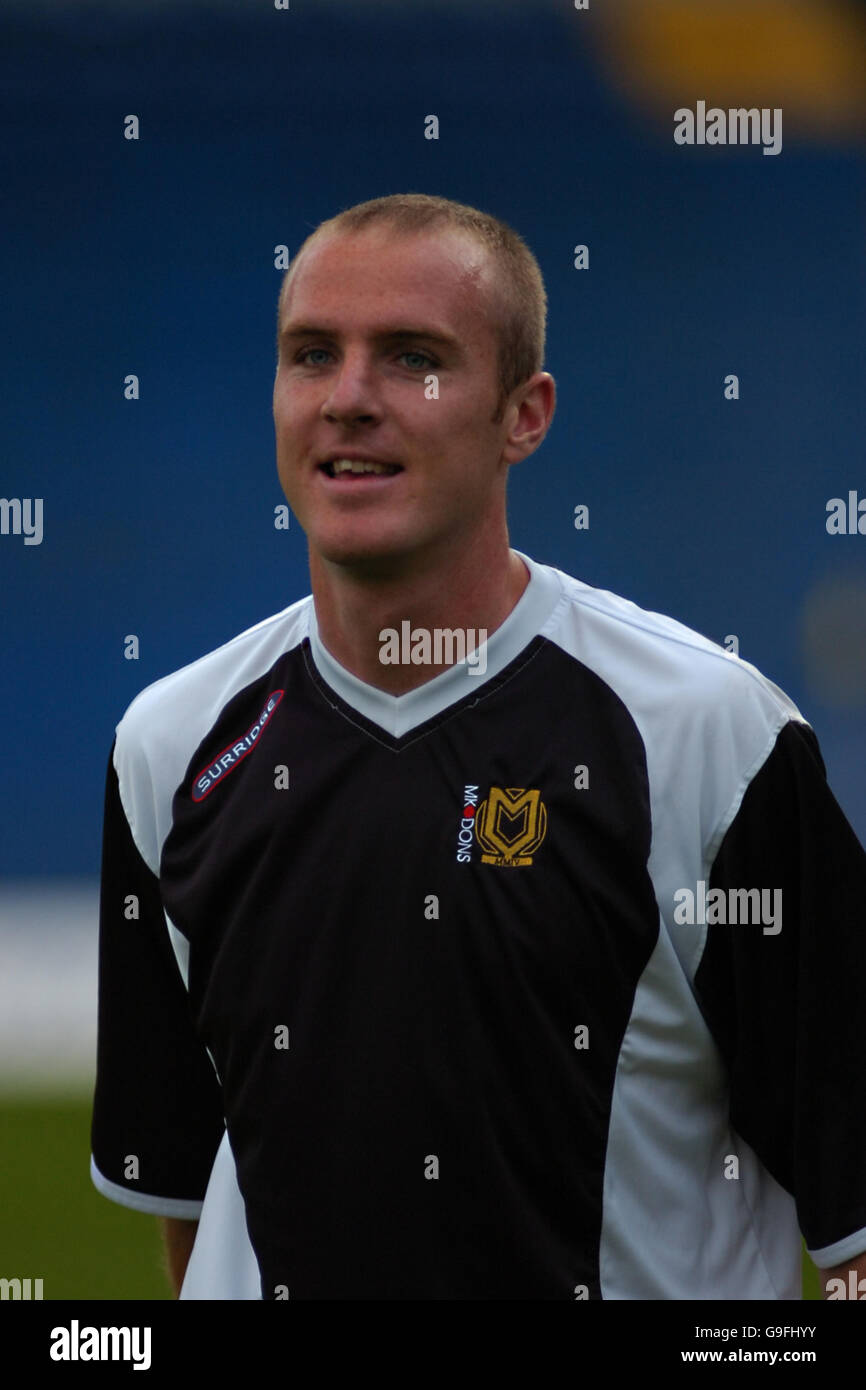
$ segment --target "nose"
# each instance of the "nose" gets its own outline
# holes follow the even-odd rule
[[[381,407],[374,379],[373,369],[368,357],[360,351],[354,353],[347,351],[337,371],[331,378],[330,389],[322,406],[322,417],[330,422],[351,423],[361,423],[381,418]]]

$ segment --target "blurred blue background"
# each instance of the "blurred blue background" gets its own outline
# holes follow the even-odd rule
[[[301,528],[273,529],[277,487],[270,413],[280,243],[293,252],[319,221],[358,201],[399,190],[440,193],[502,216],[524,236],[542,264],[550,302],[547,366],[559,384],[558,414],[543,448],[511,474],[511,542],[535,557],[681,620],[718,641],[736,633],[741,654],[787,690],[816,728],[836,794],[862,841],[866,836],[866,537],[826,533],[827,500],[865,489],[863,5],[594,3],[586,12],[565,3],[290,3],[93,4],[7,0],[1,20],[4,203],[1,495],[44,499],[43,544],[0,535],[0,718],[4,733],[0,876],[8,885],[92,882],[98,872],[104,771],[115,724],[137,691],[309,591]],[[673,142],[673,110],[697,102],[784,108],[784,149],[681,147]],[[140,376],[140,401],[123,399],[126,374]],[[573,529],[575,504],[590,506],[590,529]],[[123,638],[139,635],[140,660],[124,660]],[[723,398],[726,374],[739,375],[740,400]],[[139,116],[140,139],[124,139],[124,116]],[[589,270],[573,268],[575,245],[589,246]],[[423,138],[428,114],[439,116],[440,139]]]

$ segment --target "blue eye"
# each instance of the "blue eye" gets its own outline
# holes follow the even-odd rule
[[[304,350],[298,354],[297,360],[301,362],[305,362],[310,353],[325,353],[327,356],[327,350],[320,348],[310,348]]]

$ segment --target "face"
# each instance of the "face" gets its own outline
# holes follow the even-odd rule
[[[463,233],[443,229],[404,236],[379,226],[360,233],[328,233],[306,250],[295,271],[281,312],[278,363],[273,396],[278,473],[286,498],[307,535],[312,553],[331,563],[375,571],[441,555],[470,542],[502,508],[512,412],[492,423],[498,398],[497,341],[489,316],[491,272],[485,251]],[[333,461],[355,457],[388,464],[388,472],[358,474],[333,468]],[[438,400],[428,381],[438,378]]]

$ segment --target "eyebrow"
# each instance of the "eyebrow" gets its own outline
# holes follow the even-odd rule
[[[396,342],[423,339],[460,353],[460,347],[456,338],[429,328],[397,326],[384,326],[370,335],[374,342]],[[302,338],[315,337],[335,338],[340,335],[328,326],[311,324],[289,324],[279,332],[278,342],[287,344]]]

